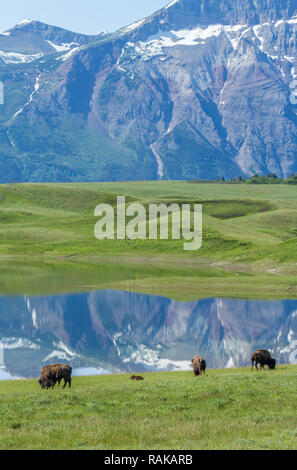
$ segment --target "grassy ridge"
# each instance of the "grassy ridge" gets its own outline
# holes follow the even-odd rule
[[[5,194],[5,198],[0,203],[0,283],[4,292],[15,290],[35,293],[49,291],[77,290],[108,287],[151,292],[191,299],[213,295],[223,295],[247,296],[256,298],[297,297],[296,272],[297,248],[297,195],[295,185],[234,185],[192,184],[181,182],[150,182],[130,183],[40,184],[17,185]],[[155,202],[173,203],[198,202],[203,204],[203,247],[197,252],[184,252],[182,240],[109,240],[97,241],[94,236],[95,219],[93,210],[100,202],[115,205],[117,195],[126,195],[127,203],[136,201],[146,205]],[[0,188],[0,193],[5,191],[5,187]]]
[[[252,372],[246,368],[207,371],[207,376],[194,379],[192,372],[144,374],[145,380],[141,382],[133,382],[125,375],[74,378],[72,390],[59,388],[43,392],[35,381],[0,382],[0,449],[7,449],[214,449],[296,449],[297,423],[296,384],[297,366],[280,366],[274,371]]]

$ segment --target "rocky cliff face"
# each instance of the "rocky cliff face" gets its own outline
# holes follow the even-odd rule
[[[0,118],[0,177],[3,182],[9,173],[24,181],[70,181],[146,179],[188,179],[230,177],[273,172],[284,177],[297,170],[296,152],[297,108],[290,99],[292,82],[297,78],[296,64],[297,1],[271,0],[246,1],[210,0],[176,0],[151,16],[113,34],[100,37],[84,37],[38,24],[21,26],[22,34],[40,35],[43,46],[26,52],[29,57],[21,65],[10,62],[0,68],[0,78],[5,84],[5,101]],[[44,41],[47,49],[55,45],[55,51],[44,51]],[[32,59],[32,51],[43,56]]]

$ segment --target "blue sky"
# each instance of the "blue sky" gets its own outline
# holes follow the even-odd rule
[[[77,32],[89,34],[95,34],[104,29],[111,32],[148,15],[168,4],[171,0],[52,0],[48,1],[32,0],[10,0],[1,3],[0,30],[2,32],[10,28],[24,19],[30,19],[37,20],[63,27]]]

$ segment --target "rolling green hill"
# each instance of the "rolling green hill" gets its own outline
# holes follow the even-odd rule
[[[214,295],[225,296],[264,298],[295,298],[297,294],[296,278],[297,244],[297,202],[296,187],[287,185],[247,185],[191,184],[184,182],[150,182],[130,183],[35,184],[18,184],[11,187],[0,186],[0,279],[3,292],[47,292],[86,290],[109,287],[162,294],[189,299]],[[94,208],[102,202],[115,206],[117,195],[125,195],[127,202],[140,202],[147,207],[149,203],[203,203],[203,244],[201,250],[194,252],[183,252],[183,240],[108,240],[98,241],[94,236],[94,227],[98,218],[94,217]]]

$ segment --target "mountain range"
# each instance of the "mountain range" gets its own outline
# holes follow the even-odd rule
[[[297,0],[175,0],[154,14],[114,33],[102,32],[95,36],[79,34],[31,20],[25,20],[10,30],[0,34],[0,79],[4,85],[4,104],[0,106],[0,182],[15,180],[27,182],[66,181],[103,181],[171,179],[178,180],[229,178],[271,173],[284,177],[297,172],[297,105],[290,99],[297,75]]]

